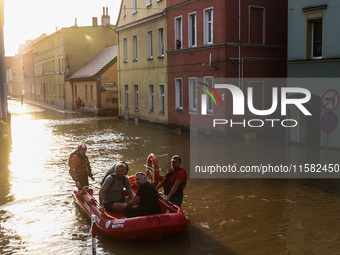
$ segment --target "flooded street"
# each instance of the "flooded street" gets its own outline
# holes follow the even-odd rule
[[[182,155],[182,166],[189,171],[190,157],[190,136],[162,129],[118,121],[115,117],[77,117],[28,105],[21,106],[19,102],[9,100],[9,107],[12,113],[12,147],[7,157],[1,158],[0,171],[0,254],[80,254],[88,236],[90,228],[90,223],[75,205],[72,199],[72,194],[75,186],[68,172],[67,159],[80,143],[86,143],[88,147],[87,152],[96,181],[90,183],[96,192],[100,189],[99,184],[104,174],[116,161],[125,160],[130,166],[130,174],[145,170],[145,162],[148,155],[153,152],[157,157],[162,169],[167,170],[172,155],[177,154]],[[189,179],[182,207],[192,222],[183,234],[165,239],[157,243],[146,241],[131,242],[113,241],[98,233],[98,254],[238,254],[242,255],[283,254],[340,254],[340,181],[335,179]],[[238,142],[234,142],[229,151],[237,151]],[[338,156],[340,151],[335,151],[331,154]],[[91,254],[88,248],[86,254]],[[292,147],[291,152],[297,149]]]

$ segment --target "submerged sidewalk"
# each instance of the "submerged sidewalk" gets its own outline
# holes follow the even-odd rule
[[[74,110],[70,109],[66,109],[62,107],[54,105],[53,105],[39,101],[36,101],[28,99],[24,99],[24,104],[27,104],[35,106],[40,107],[47,109],[56,111],[62,113],[67,114],[71,114],[81,116],[81,115],[88,116],[95,116],[95,114],[91,112],[87,111],[83,109],[78,112],[78,115],[77,112]],[[20,102],[20,98],[8,96],[8,100],[15,100]]]

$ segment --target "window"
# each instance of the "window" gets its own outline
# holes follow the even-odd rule
[[[176,17],[175,20],[175,49],[181,49],[182,47],[182,17]]]
[[[152,0],[146,0],[146,6],[148,6],[152,5]]]
[[[249,6],[249,18],[248,23],[249,21],[248,27],[249,31],[248,32],[249,37],[248,40],[249,44],[265,44],[265,7]]]
[[[92,96],[94,96],[93,89],[93,85],[91,85],[90,88],[90,98],[92,103],[94,101],[94,97]]]
[[[129,109],[129,96],[128,85],[124,85],[124,93],[125,105],[125,109]]]
[[[85,98],[87,102],[88,100],[88,85],[85,85]]]
[[[75,98],[78,98],[77,85],[74,86]]]
[[[265,91],[264,82],[260,81],[250,81],[249,84],[249,88],[252,88],[252,95],[249,99],[251,103],[252,107],[258,110],[264,110],[265,106]],[[255,114],[251,113],[248,109],[248,115],[253,115]]]
[[[327,6],[328,5],[323,5],[323,6],[308,8],[302,10],[306,13],[306,27],[307,31],[306,36],[306,58],[309,59],[321,59],[323,55],[323,31],[324,15],[324,11]]]
[[[207,98],[208,98],[207,105],[207,114],[213,114],[213,105],[214,103],[212,98],[208,95]],[[204,83],[212,87],[213,87],[213,77],[204,77]],[[205,88],[212,94],[213,93],[209,88]],[[207,94],[206,91],[205,93]]]
[[[137,41],[137,35],[134,35],[133,38],[133,61],[138,61],[138,51],[137,44],[138,46]]]
[[[139,100],[138,95],[139,97],[138,92],[139,94],[138,89],[138,85],[135,84],[134,87],[134,109],[137,110],[138,110],[139,106]]]
[[[175,90],[176,110],[183,110],[183,80],[181,78],[177,78],[176,80],[175,78]]]
[[[132,14],[133,14],[137,12],[137,0],[132,0]]]
[[[127,38],[123,38],[123,62],[128,62],[128,58],[127,43]]]
[[[123,10],[123,15],[125,18],[126,14],[126,5],[124,3]]]
[[[209,8],[204,10],[204,44],[213,44],[213,8]]]
[[[164,114],[165,110],[165,89],[163,84],[160,84],[159,87],[159,112],[160,114]]]
[[[197,113],[197,78],[189,78],[189,112],[192,113]]]
[[[158,57],[164,57],[164,31],[163,27],[159,27],[161,28],[158,28]]]
[[[196,28],[196,13],[190,13],[188,17],[188,47],[192,47],[197,46],[197,42],[196,33],[197,35]]]
[[[153,113],[154,111],[154,85],[149,85],[148,96],[148,111]]]
[[[148,31],[147,34],[147,49],[148,59],[153,59],[153,33],[152,31]]]
[[[322,25],[322,20],[313,20],[315,21],[311,21],[311,34],[312,32],[311,39],[311,54],[313,59],[318,59],[322,58],[322,29],[323,23]]]

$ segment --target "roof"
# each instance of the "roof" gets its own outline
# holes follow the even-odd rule
[[[107,47],[93,58],[92,60],[85,65],[72,75],[69,79],[76,79],[93,77],[94,76],[99,72],[108,64],[117,57],[117,45]]]

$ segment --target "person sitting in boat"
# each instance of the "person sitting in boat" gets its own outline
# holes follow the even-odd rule
[[[99,194],[99,201],[100,205],[104,207],[107,211],[113,211],[123,213],[126,206],[130,199],[133,199],[134,196],[132,192],[131,187],[129,180],[125,175],[126,173],[126,166],[122,163],[118,163],[115,168],[114,174],[109,175],[105,180],[103,185],[100,189]],[[124,186],[127,192],[128,196],[123,198],[122,193]]]
[[[104,182],[107,177],[115,172],[116,165],[119,163],[123,163],[125,166],[126,172],[125,174],[126,176],[129,170],[129,167],[127,163],[123,161],[118,161],[120,162],[115,163],[111,169],[107,171],[103,179],[102,180],[100,185],[103,186]]]
[[[159,203],[157,191],[153,185],[148,182],[146,177],[144,173],[138,172],[135,176],[135,181],[138,186],[138,190],[134,198],[131,200],[129,202],[124,210],[124,213],[128,218],[133,217],[160,214],[161,212],[161,208]]]
[[[174,203],[179,206],[181,206],[183,199],[183,190],[185,189],[187,180],[187,175],[186,170],[181,167],[181,157],[178,155],[174,155],[171,160],[171,167],[167,172],[163,181],[158,184],[156,188],[157,190],[162,187],[164,188],[164,192],[166,196],[166,200]]]
[[[77,150],[72,153],[71,154],[69,158],[68,164],[70,168],[69,172],[79,190],[83,187],[85,186],[89,186],[88,177],[89,176],[93,181],[95,180],[92,174],[89,160],[86,154],[87,148],[85,144],[80,144],[77,149]]]

